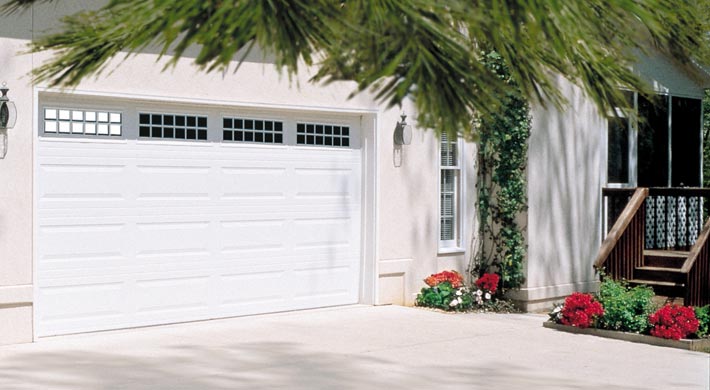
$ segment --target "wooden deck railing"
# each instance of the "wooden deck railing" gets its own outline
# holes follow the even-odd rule
[[[633,194],[604,240],[594,264],[595,268],[600,269],[605,268],[607,273],[616,278],[633,279],[634,267],[641,266],[643,262],[645,219],[645,200],[649,192],[648,188],[636,188]]]
[[[710,202],[710,189],[706,188],[650,188],[646,204],[647,217],[646,222],[647,230],[645,238],[645,249],[654,249],[690,250],[695,243],[704,224],[707,213],[704,209]]]
[[[686,294],[684,300],[684,305],[701,306],[710,304],[710,219],[708,219],[698,237],[688,257],[681,268],[681,272],[686,273]]]
[[[710,188],[666,188],[654,187],[649,189],[648,195],[645,202],[645,224],[644,249],[674,250],[689,251],[695,243],[707,217],[710,204]],[[602,190],[605,221],[603,236],[608,233],[621,214],[635,190],[634,188],[605,188]]]
[[[605,231],[606,235],[594,264],[597,269],[605,268],[607,273],[615,279],[634,279],[634,269],[643,265],[643,249],[679,250],[690,251],[680,270],[686,275],[684,304],[693,306],[710,304],[710,220],[707,213],[710,208],[710,188],[629,188],[617,189],[605,188],[602,192],[604,201]]]

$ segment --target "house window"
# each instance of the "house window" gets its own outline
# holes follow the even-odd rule
[[[673,186],[699,186],[701,182],[701,133],[702,101],[698,99],[665,95],[646,97],[636,93],[627,92],[631,109],[627,112],[620,108],[616,108],[615,113],[608,118],[607,137],[607,185],[618,186],[662,187]]]
[[[638,94],[637,98],[638,114],[637,124],[638,128],[637,142],[638,146],[637,168],[638,174],[637,185],[641,187],[665,187],[669,185],[669,117],[668,113],[669,107],[669,96],[663,95],[647,98]]]
[[[139,137],[174,139],[201,140],[207,140],[207,116],[173,114],[139,113]]]
[[[607,183],[624,186],[628,185],[635,182],[636,172],[631,170],[632,155],[635,155],[636,145],[631,142],[633,137],[635,138],[633,117],[636,116],[626,108],[620,107],[615,107],[613,112],[607,117]],[[631,110],[635,110],[636,102],[634,93],[630,91],[623,91],[624,96]]]
[[[624,184],[629,182],[629,140],[630,124],[627,117],[618,116],[608,118],[608,148],[607,175],[609,183],[619,183]]]
[[[49,134],[76,135],[105,136],[121,136],[122,132],[122,113],[116,112],[69,109],[44,108],[44,133]]]
[[[450,140],[448,134],[442,134],[440,145],[440,246],[442,248],[456,248],[461,246],[460,240],[461,232],[461,174],[460,151],[460,142],[457,140]]]
[[[297,145],[304,145],[330,146],[341,147],[350,147],[350,128],[346,126],[327,124],[303,123],[297,123]]]
[[[229,141],[263,143],[270,143],[283,144],[283,122],[267,120],[223,117],[223,141]]]

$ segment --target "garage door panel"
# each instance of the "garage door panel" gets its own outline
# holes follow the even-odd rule
[[[221,186],[219,195],[219,199],[224,200],[253,200],[259,202],[276,202],[285,200],[291,181],[286,175],[287,170],[280,170],[279,173],[255,174],[230,174],[226,179],[221,181]]]
[[[267,219],[265,220],[254,220],[250,221],[236,220],[220,221],[221,229],[219,229],[219,235],[220,249],[223,254],[243,254],[247,252],[260,251],[279,251],[285,249],[285,244],[282,239],[288,234],[286,220],[280,219]]]
[[[351,265],[329,265],[323,264],[319,266],[311,266],[306,268],[296,269],[294,273],[295,278],[292,287],[294,294],[294,299],[299,300],[316,299],[320,300],[345,299],[357,299],[353,294],[353,288],[350,276],[353,270]]]
[[[50,263],[44,270],[40,281],[39,286],[62,286],[102,284],[117,281],[153,280],[163,278],[187,278],[198,273],[207,273],[215,275],[232,275],[274,272],[280,273],[299,267],[298,269],[314,269],[350,266],[357,263],[357,250],[352,248],[338,252],[329,251],[302,253],[282,251],[274,254],[256,252],[231,256],[227,255],[194,254],[179,256],[160,256],[122,257],[118,256],[96,257],[86,257],[85,264],[73,263],[72,267],[62,266],[50,267]],[[334,259],[334,253],[339,257]]]
[[[38,282],[41,287],[50,286],[69,286],[77,284],[98,284],[118,280],[132,282],[141,278],[155,279],[170,275],[170,277],[188,277],[198,272],[205,272],[205,265],[209,260],[209,255],[204,256],[179,256],[144,258],[115,257],[113,262],[104,261],[99,263],[91,263],[85,267],[79,268],[49,268],[45,271],[42,280]]]
[[[41,259],[44,271],[43,275],[43,279],[74,275],[78,272],[83,270],[88,273],[96,269],[103,269],[124,263],[125,257],[119,252],[107,252],[103,253],[78,254],[74,253],[61,255],[46,256]]]
[[[361,152],[355,149],[209,142],[114,139],[102,141],[39,137],[36,164],[37,201],[37,332],[39,336],[147,325],[355,303],[359,294],[361,207]]]
[[[218,289],[218,305],[222,307],[230,306],[272,305],[276,303],[284,303],[290,293],[285,286],[285,277],[286,271],[283,269],[272,267],[269,271],[253,272],[246,272],[220,275],[217,287]]]
[[[209,256],[209,245],[211,238],[210,221],[176,222],[161,222],[139,223],[135,224],[136,230],[132,241],[135,247],[136,256],[178,256],[182,254],[192,254],[201,253]]]
[[[69,224],[86,222],[97,223],[133,222],[148,221],[154,217],[177,218],[185,220],[193,218],[204,219],[206,214],[211,217],[218,215],[227,218],[258,219],[297,218],[307,218],[315,213],[319,216],[336,217],[342,215],[348,215],[354,210],[359,210],[359,204],[352,201],[346,202],[339,200],[311,199],[298,199],[290,198],[289,202],[268,199],[264,200],[255,199],[206,202],[184,201],[163,201],[151,203],[132,201],[133,207],[125,207],[128,203],[115,207],[88,207],[88,203],[80,202],[68,204],[60,208],[54,206],[47,208],[42,204],[37,204],[42,212],[38,217],[42,222],[53,223],[65,222]]]
[[[91,256],[120,255],[123,250],[123,241],[120,237],[125,236],[127,226],[123,224],[76,224],[74,225],[56,225],[44,226],[38,229],[38,239],[47,244],[42,254],[44,260],[51,262],[59,260],[66,260]]]
[[[351,244],[350,237],[354,234],[353,230],[357,228],[350,218],[324,218],[322,219],[306,219],[296,220],[294,226],[295,228],[292,233],[295,241],[294,250],[299,251],[327,251],[331,252],[343,248],[349,248]]]
[[[324,168],[314,168],[312,169],[296,169],[295,172],[297,179],[296,193],[301,196],[310,195],[334,195],[339,196],[348,195],[352,196],[358,186],[357,180],[353,180],[353,173],[351,169],[333,168],[334,169]]]
[[[152,279],[140,279],[135,282],[135,286],[132,292],[135,297],[134,302],[136,302],[136,311],[140,313],[154,312],[206,310],[209,305],[209,300],[210,276],[207,274],[197,276],[193,275],[186,277],[177,276],[173,277],[163,277]]]
[[[42,207],[50,208],[73,207],[120,207],[121,203],[125,201],[126,197],[122,190],[121,186],[116,184],[98,188],[93,184],[96,180],[89,177],[84,180],[78,180],[60,179],[54,184],[43,188],[39,196],[39,201]]]
[[[91,322],[96,320],[109,321],[122,317],[124,312],[123,304],[125,293],[123,289],[123,283],[117,282],[106,282],[68,286],[47,286],[41,289],[39,297],[46,307],[41,312],[38,321],[46,327],[64,327],[74,324],[68,328],[73,330],[83,322]],[[91,293],[92,299],[87,301],[85,298],[87,293]]]
[[[170,172],[158,173],[148,173],[140,171],[138,173],[127,178],[130,182],[132,188],[138,189],[136,196],[139,201],[163,200],[168,201],[173,200],[182,201],[186,200],[199,201],[203,200],[207,201],[211,198],[208,190],[212,179],[207,168],[204,173],[189,171],[183,173],[179,173],[172,168],[166,167],[166,171],[171,170]],[[129,182],[124,182],[124,187]]]

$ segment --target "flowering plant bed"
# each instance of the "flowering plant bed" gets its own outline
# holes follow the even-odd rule
[[[500,279],[499,275],[491,273],[486,273],[476,280],[471,287],[464,286],[464,277],[456,271],[444,271],[431,275],[424,280],[427,286],[422,289],[415,300],[417,306],[447,311],[462,312],[517,312],[516,308],[508,301],[500,299],[496,296]]]
[[[659,308],[652,301],[654,294],[652,289],[646,286],[631,287],[626,283],[604,278],[599,293],[594,295],[576,292],[566,298],[563,304],[557,305],[550,314],[550,321],[545,323],[545,327],[576,333],[591,334],[604,337],[691,350],[710,352],[710,305],[702,307],[684,306],[668,304]]]
[[[706,338],[698,339],[682,339],[678,340],[668,339],[642,334],[593,328],[582,328],[560,324],[550,321],[543,322],[543,327],[561,331],[578,334],[592,335],[607,338],[645,344],[695,351],[706,352],[710,352],[710,339]]]

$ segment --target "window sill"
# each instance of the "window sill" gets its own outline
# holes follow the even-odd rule
[[[467,249],[456,247],[446,247],[442,248],[438,248],[438,255],[442,255],[461,254],[465,254],[466,250]]]

